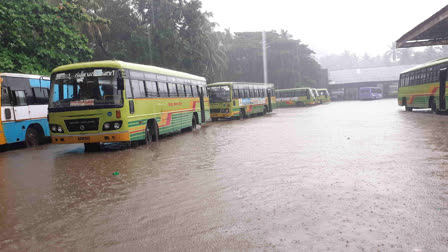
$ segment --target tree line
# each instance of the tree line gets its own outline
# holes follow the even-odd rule
[[[208,82],[227,81],[241,81],[262,82],[263,78],[261,32],[247,32],[233,33],[228,29],[224,31],[217,31],[218,24],[211,21],[212,13],[201,11],[202,5],[201,0],[3,0],[0,4],[0,71],[43,74],[48,74],[56,66],[84,61],[114,59],[169,68],[206,77]],[[299,40],[292,37],[287,31],[267,31],[268,78],[270,82],[276,83],[278,87],[284,88],[300,86],[316,86],[321,76],[321,68],[314,57],[314,52]]]
[[[397,49],[393,43],[392,46],[382,54],[376,56],[372,56],[366,53],[362,56],[359,56],[352,52],[346,51],[341,54],[328,55],[320,58],[319,61],[322,65],[322,66],[331,70],[351,69],[360,68],[365,68],[400,65],[408,65],[421,64],[442,58],[448,57],[448,46],[435,46],[418,49],[409,48]]]

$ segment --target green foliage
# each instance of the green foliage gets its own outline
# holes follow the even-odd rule
[[[201,11],[202,5],[201,0],[16,0],[0,4],[0,71],[7,71],[33,73],[47,73],[56,66],[80,61],[115,59],[138,63],[154,65],[187,72],[206,77],[209,82],[224,81],[246,81],[261,82],[263,77],[261,41],[261,33],[241,33],[233,34],[228,30],[221,32],[215,32],[216,23],[209,21],[213,14]],[[268,33],[268,58],[269,80],[284,88],[300,85],[311,86],[318,82],[320,67],[314,59],[312,50],[295,39],[283,29],[280,33],[274,31]]]
[[[19,72],[26,73],[47,74],[55,67],[61,65],[90,59],[93,51],[88,46],[88,41],[86,37],[80,34],[79,30],[74,27],[75,22],[92,22],[95,20],[84,12],[86,11],[74,4],[64,2],[57,6],[51,6],[43,0],[16,0],[14,1],[3,1],[0,5],[0,71],[7,72]]]
[[[276,84],[277,88],[290,88],[304,86],[317,86],[320,76],[320,66],[312,56],[315,53],[305,45],[300,43],[300,40],[294,40],[290,34],[283,30],[279,33],[273,31],[266,33],[268,48],[267,52],[268,66],[268,81]],[[228,70],[225,75],[225,79],[235,81],[243,81],[264,82],[263,78],[261,32],[244,32],[240,33],[236,33],[233,38],[228,33],[226,40],[228,51]]]

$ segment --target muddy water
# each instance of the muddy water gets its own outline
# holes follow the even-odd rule
[[[0,250],[115,251],[210,251],[214,250],[323,251],[444,251],[448,249],[448,116],[438,116],[425,112],[405,112],[397,106],[394,99],[368,102],[340,102],[308,108],[279,109],[272,115],[247,120],[210,123],[199,130],[164,138],[157,144],[130,149],[111,146],[102,153],[84,153],[81,145],[60,146],[47,145],[31,151],[17,150],[0,153]]]

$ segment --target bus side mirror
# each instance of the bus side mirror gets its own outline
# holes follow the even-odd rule
[[[117,89],[120,91],[124,90],[124,80],[122,76],[121,71],[118,71],[117,84]]]

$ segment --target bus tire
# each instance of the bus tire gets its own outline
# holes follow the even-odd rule
[[[403,98],[402,101],[403,106],[405,106],[405,110],[410,112],[414,109],[413,108],[408,106],[407,103],[407,102],[406,98]]]
[[[101,148],[100,143],[84,143],[85,152],[96,152],[100,151]]]
[[[263,115],[266,115],[267,113],[267,107],[265,106],[263,110]]]
[[[240,114],[239,118],[240,120],[244,120],[246,117],[245,110],[243,109],[240,110]]]
[[[437,107],[434,97],[431,97],[429,102],[429,106],[431,109],[432,113],[437,113],[438,111],[437,112]]]
[[[146,145],[151,143],[153,139],[153,132],[151,131],[155,130],[153,128],[153,124],[149,121],[148,121],[146,126],[145,129],[145,135],[144,144]]]
[[[34,147],[39,145],[42,141],[42,137],[40,133],[36,128],[32,127],[28,127],[25,137],[25,142],[27,147]]]
[[[198,129],[197,128],[197,119],[196,114],[193,114],[192,121],[191,131],[192,130]]]
[[[157,121],[154,120],[152,124],[153,126],[153,131],[154,133],[152,137],[153,142],[158,142],[159,140],[159,129]]]

